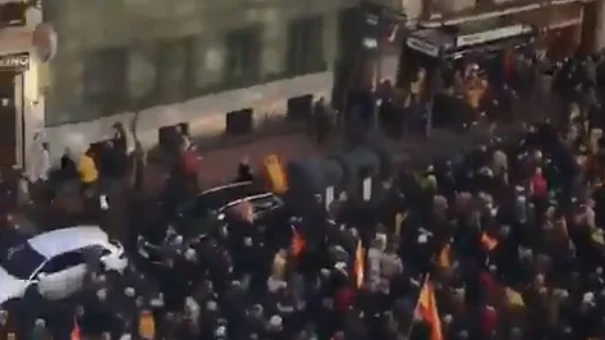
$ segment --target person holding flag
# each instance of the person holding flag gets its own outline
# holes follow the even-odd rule
[[[356,248],[354,262],[354,272],[355,284],[358,289],[362,286],[365,280],[365,262],[366,252],[362,244],[361,240],[359,240]]]
[[[74,316],[74,318],[72,330],[70,334],[70,340],[80,340],[82,339],[82,335],[77,318],[77,317]]]
[[[416,305],[414,312],[416,316],[426,323],[428,325],[430,332],[430,340],[444,340],[441,321],[438,311],[434,287],[428,275],[427,275],[422,286]],[[416,323],[411,323],[407,338],[409,339]]]
[[[295,227],[291,226],[292,231],[292,235],[290,249],[292,255],[295,259],[299,257],[301,253],[305,250],[306,246],[306,242],[304,238],[301,233],[299,233]]]

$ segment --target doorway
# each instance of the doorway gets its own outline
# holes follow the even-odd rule
[[[10,168],[16,164],[16,114],[15,91],[15,79],[16,73],[11,71],[0,71],[0,168]]]

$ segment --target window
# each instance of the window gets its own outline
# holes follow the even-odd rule
[[[127,91],[127,66],[128,54],[126,48],[110,48],[96,51],[85,57],[84,64],[83,95],[83,109],[92,111],[99,116],[107,116],[117,113],[124,108],[128,96]]]
[[[192,39],[190,59],[190,69],[188,73],[191,78],[192,91],[197,94],[210,92],[213,88],[217,88],[224,81],[226,62],[226,50],[225,41],[221,41],[205,40],[203,36],[199,36]]]
[[[27,280],[44,262],[46,258],[37,252],[26,242],[25,242],[15,246],[11,247],[1,254],[0,261],[3,268],[11,275],[23,280]]]
[[[162,103],[171,103],[184,100],[187,96],[189,80],[188,81],[189,56],[191,52],[192,44],[190,38],[183,38],[170,41],[161,42],[158,49],[157,70],[158,91],[159,99]]]
[[[323,17],[319,16],[295,19],[289,24],[288,33],[288,56],[287,60],[288,70],[294,75],[299,75],[323,71],[327,67],[324,59],[323,40]]]
[[[91,245],[93,246],[86,247],[84,250],[84,256],[103,257],[104,257],[111,254],[111,251],[105,247],[101,245]]]
[[[255,26],[251,26],[246,28],[238,29],[227,34],[226,40],[227,60],[225,74],[227,81],[237,81],[238,83],[251,84],[258,81],[259,76],[260,62],[261,44],[260,37],[261,31],[259,27]]]
[[[135,109],[141,109],[152,106],[157,104],[157,86],[158,82],[157,65],[158,53],[157,46],[152,44],[141,44],[129,50],[127,82],[129,99]]]
[[[76,251],[72,251],[57,256],[48,261],[42,270],[45,273],[50,274],[59,272],[78,265],[86,263],[85,259],[82,252]]]

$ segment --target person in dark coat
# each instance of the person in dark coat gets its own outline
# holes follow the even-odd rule
[[[253,171],[250,165],[248,158],[243,158],[240,162],[237,169],[237,173],[236,182],[253,181],[255,176]]]

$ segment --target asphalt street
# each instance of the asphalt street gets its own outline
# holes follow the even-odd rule
[[[471,149],[487,142],[493,137],[508,139],[522,133],[526,122],[536,121],[552,115],[561,110],[559,102],[554,95],[540,105],[533,104],[520,100],[514,105],[514,116],[521,118],[514,123],[502,124],[481,123],[465,131],[457,131],[446,129],[434,129],[429,139],[418,135],[409,135],[400,140],[386,139],[379,131],[371,133],[369,139],[374,143],[382,143],[393,156],[396,163],[426,164],[436,159]],[[335,137],[326,145],[318,146],[305,133],[289,131],[284,134],[277,134],[252,140],[243,140],[244,144],[232,145],[214,150],[201,151],[202,161],[198,175],[203,187],[211,187],[235,179],[237,164],[242,158],[247,157],[253,166],[261,166],[264,155],[277,154],[283,162],[294,159],[303,159],[338,153],[346,147],[341,138]],[[112,207],[111,219],[124,227],[127,220],[129,189],[125,181],[121,183],[112,183],[108,194]],[[48,229],[45,225],[53,217],[46,209],[34,206],[15,214],[14,220],[23,230],[33,233],[41,229]],[[167,175],[167,170],[151,164],[146,171],[146,180],[147,186],[160,189]],[[200,144],[208,145],[206,138],[195,141]]]

